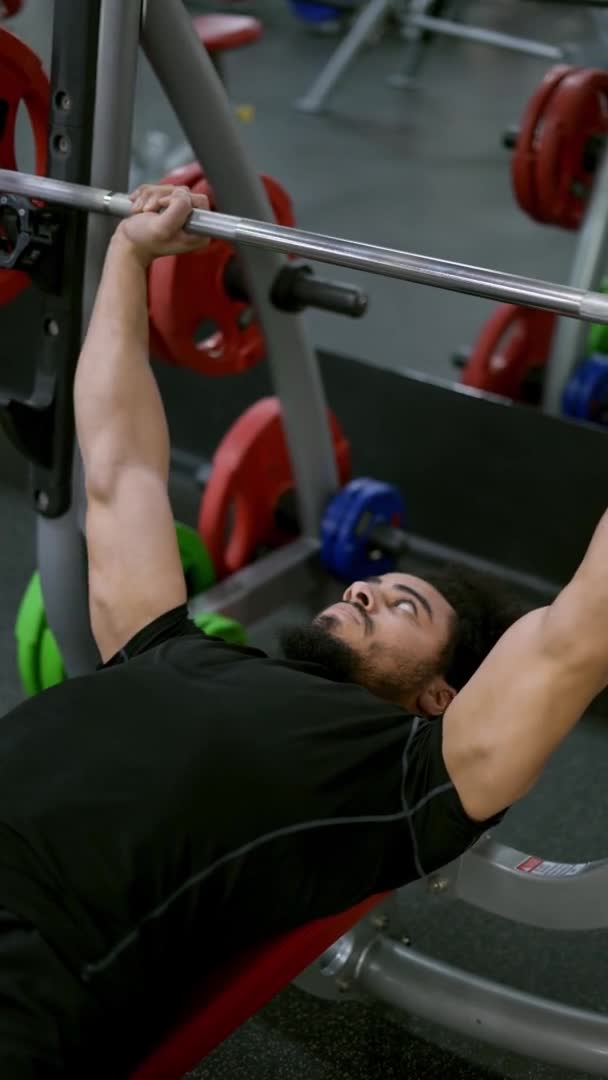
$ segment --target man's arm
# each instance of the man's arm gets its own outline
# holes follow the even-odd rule
[[[166,189],[144,189],[134,209],[154,211],[135,215],[118,227],[109,249],[91,320],[78,364],[74,390],[77,435],[84,466],[87,501],[86,533],[89,561],[89,600],[92,629],[103,659],[108,660],[131,637],[160,614],[186,601],[186,592],[167,489],[170,447],[166,418],[157,385],[149,365],[146,268],[155,256],[198,248],[204,241],[185,234],[181,227],[194,206],[207,207],[206,199]]]
[[[585,557],[573,579],[551,606],[531,612],[512,626],[449,707],[444,718],[443,752],[445,763],[467,813],[476,820],[486,820],[524,795],[534,784],[551,754],[575,725],[589,704],[608,684],[608,511],[601,519]]]

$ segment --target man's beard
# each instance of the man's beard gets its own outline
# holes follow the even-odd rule
[[[327,673],[333,678],[340,681],[355,681],[360,668],[360,658],[357,651],[331,634],[331,627],[337,622],[329,615],[320,615],[309,625],[286,628],[280,632],[279,641],[284,655],[286,659],[298,662],[316,663],[324,667]]]
[[[280,633],[279,641],[286,659],[298,662],[316,663],[324,667],[327,674],[335,680],[356,683],[364,687],[376,696],[393,704],[401,704],[405,693],[412,695],[419,691],[437,671],[437,662],[417,663],[404,656],[389,672],[384,665],[376,664],[371,656],[362,657],[356,650],[333,635],[332,631],[339,623],[332,615],[323,613],[316,617],[311,624],[299,627],[287,628]]]

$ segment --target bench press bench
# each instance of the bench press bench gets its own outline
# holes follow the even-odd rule
[[[346,912],[306,924],[246,953],[203,980],[190,1009],[184,1018],[140,1065],[129,1080],[179,1080],[234,1031],[259,1010],[381,901],[382,896],[374,896]]]

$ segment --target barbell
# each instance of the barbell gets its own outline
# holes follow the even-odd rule
[[[397,250],[216,212],[196,210],[192,212],[184,228],[190,232],[289,254],[297,254],[315,260],[438,288],[550,311],[560,315],[596,323],[608,324],[608,296],[565,285]],[[84,211],[126,218],[132,213],[132,203],[127,195],[10,170],[0,170],[0,192],[23,196]],[[0,195],[0,210],[4,196]]]

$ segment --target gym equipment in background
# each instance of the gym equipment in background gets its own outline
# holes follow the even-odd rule
[[[352,481],[332,497],[325,511],[322,523],[320,558],[326,569],[336,577],[347,583],[396,570],[399,556],[407,552],[407,538],[403,529],[406,519],[406,507],[402,496],[396,486],[363,477]]]
[[[280,401],[273,397],[260,400],[243,413],[227,432],[214,454],[210,474],[201,501],[198,522],[199,532],[212,557],[219,578],[232,574],[249,564],[260,549],[274,548],[289,541],[299,531],[297,522],[286,509],[286,499],[293,490],[294,480],[283,425]],[[350,475],[350,447],[334,415],[330,413],[329,419],[337,470],[340,484],[345,484]]]
[[[400,33],[406,44],[406,55],[402,70],[388,79],[389,84],[397,88],[407,88],[414,85],[414,77],[419,71],[426,49],[435,36],[446,36],[506,49],[547,60],[558,61],[569,58],[567,49],[478,27],[467,25],[465,21],[454,18],[458,5],[451,3],[452,19],[441,17],[446,7],[445,0],[409,0],[404,12],[393,0],[366,0],[362,5],[347,33],[311,86],[295,105],[302,111],[314,114],[322,110],[330,94],[370,38],[392,13],[399,22]]]
[[[201,44],[205,49],[224,86],[227,87],[225,58],[226,54],[257,42],[263,34],[263,24],[253,16],[229,12],[196,14],[192,20],[192,26]],[[170,136],[160,129],[147,132],[134,148],[129,188],[133,189],[143,182],[150,182],[162,172],[172,171],[189,162],[194,155],[188,142],[172,146]],[[249,104],[234,105],[235,114],[242,123],[250,122],[255,114],[255,107]]]
[[[200,503],[198,529],[221,579],[248,566],[260,556],[287,543],[300,533],[293,481],[278,398],[269,397],[259,400],[242,414],[226,433],[214,455]],[[395,570],[399,559],[408,549],[408,539],[404,529],[407,515],[402,495],[395,486],[368,478],[349,480],[351,463],[350,447],[334,414],[329,415],[339,478],[342,486],[325,507],[321,523],[319,555],[324,568],[339,580],[346,582]]]
[[[608,156],[606,152],[608,127],[608,79],[604,70],[575,68],[560,64],[548,72],[526,106],[521,124],[502,140],[514,151],[511,163],[512,184],[518,202],[533,219],[542,223],[579,231],[570,279],[573,287],[601,289],[608,256]],[[580,379],[575,370],[585,356],[603,351],[605,335],[600,325],[593,326],[589,334],[568,320],[560,319],[551,340],[550,352],[543,369],[540,389],[542,410],[553,415],[567,414],[584,420],[597,419],[604,414],[593,396],[585,407],[581,403]],[[575,389],[567,393],[572,379]],[[579,404],[573,413],[573,400]]]
[[[608,355],[608,332],[605,326],[601,324],[594,324],[589,329],[586,340],[586,353],[598,353]],[[600,291],[608,293],[608,278],[603,278],[600,284]]]
[[[569,229],[579,229],[586,210],[608,131],[608,72],[597,70],[558,65],[549,71],[528,103],[519,129],[507,139],[514,147],[511,164],[513,190],[522,209],[536,221]]]
[[[224,53],[256,43],[263,35],[263,24],[254,16],[225,12],[219,13],[205,13],[194,17],[192,21],[193,28],[201,43],[207,51],[222,82],[226,85],[226,77],[223,61]]]
[[[23,0],[0,0],[0,19],[7,19],[17,14],[21,11],[23,4]]]
[[[505,304],[499,305],[484,325],[472,349],[466,359],[461,380],[462,384],[485,392],[499,394],[517,401],[538,402],[540,398],[539,378],[547,361],[555,328],[555,316],[550,313]]]
[[[39,574],[35,571],[26,588],[16,617],[15,634],[17,649],[17,663],[20,679],[25,693],[31,696],[64,681],[67,677],[59,647],[47,621]],[[189,597],[202,593],[215,582],[216,576],[212,561],[196,530],[176,521],[176,532],[181,561]],[[207,613],[203,611],[198,613],[194,620],[197,626],[209,636],[214,636],[235,644],[244,644],[246,640],[245,630],[237,621],[223,616],[219,613]]]
[[[40,175],[45,175],[47,164],[47,133],[50,87],[40,60],[30,48],[11,32],[0,26],[0,114],[2,119],[0,126],[0,167],[9,170],[17,169],[15,145],[15,128],[20,104],[25,105],[31,126],[35,153],[35,170]],[[0,269],[0,305],[9,303],[29,285],[29,278],[25,272],[9,273]],[[10,231],[5,228],[4,233],[0,232],[0,251],[13,246]],[[13,3],[7,6],[7,14],[15,14],[19,6]]]
[[[564,389],[562,402],[564,416],[608,426],[608,357],[598,354],[587,357],[576,366]]]

